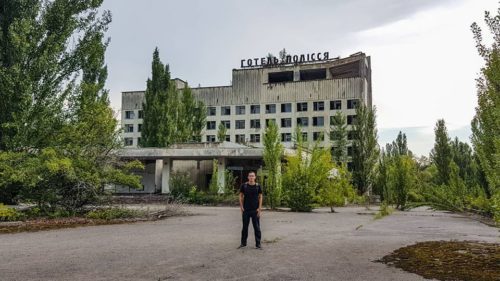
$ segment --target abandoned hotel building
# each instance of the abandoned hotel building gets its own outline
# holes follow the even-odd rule
[[[139,148],[138,144],[141,136],[142,112],[142,105],[144,101],[144,91],[122,91],[122,105],[121,116],[125,146],[122,153],[125,158],[144,160],[146,169],[142,173],[143,190],[136,190],[125,187],[115,187],[116,192],[150,193],[157,192],[168,193],[170,174],[177,170],[190,171],[192,181],[200,187],[207,187],[211,177],[213,159],[217,159],[220,184],[224,181],[223,171],[227,169],[233,172],[240,183],[249,170],[257,170],[262,166],[263,136],[266,125],[270,122],[276,122],[285,148],[291,149],[293,145],[292,137],[296,127],[300,125],[304,141],[319,141],[324,145],[330,145],[330,130],[331,118],[339,111],[346,115],[348,131],[356,117],[355,107],[360,103],[372,106],[371,66],[370,57],[361,52],[342,58],[330,58],[328,51],[303,55],[287,56],[280,60],[271,57],[242,60],[240,68],[232,70],[232,85],[224,86],[191,88],[195,99],[203,101],[207,108],[206,126],[202,133],[202,143],[176,144],[168,148]],[[217,129],[220,123],[226,125],[227,131],[224,142],[217,142]],[[185,82],[180,79],[174,79],[178,89],[184,88]],[[352,155],[352,148],[348,146],[348,156]],[[348,134],[348,139],[352,140],[352,134]]]

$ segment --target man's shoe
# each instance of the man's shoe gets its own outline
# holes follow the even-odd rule
[[[240,247],[239,245],[237,249],[240,249],[246,247],[246,245],[241,244]]]
[[[257,245],[256,248],[257,249],[262,250],[262,249],[261,245]]]

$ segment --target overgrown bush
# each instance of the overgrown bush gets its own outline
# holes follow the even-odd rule
[[[11,208],[0,203],[0,221],[15,221],[20,220],[24,218],[24,215],[13,208]]]
[[[332,213],[335,207],[345,206],[346,202],[351,202],[355,201],[357,196],[354,188],[351,183],[351,175],[344,164],[340,166],[336,167],[337,171],[337,175],[334,177],[325,181],[320,187],[318,196],[318,200],[322,205],[330,207]]]
[[[300,129],[296,134],[296,138],[298,141],[298,149],[295,155],[287,157],[287,162],[283,176],[284,198],[288,207],[293,211],[301,211],[308,212],[313,209],[315,203],[316,196],[320,189],[328,179],[329,173],[334,166],[331,159],[331,154],[329,149],[320,147],[318,141],[314,144],[311,150],[305,153],[302,141]]]
[[[238,195],[234,193],[214,194],[209,193],[202,191],[197,190],[195,187],[192,187],[189,193],[188,202],[192,204],[203,205],[217,205],[221,204],[228,205],[237,205],[239,201]]]
[[[145,214],[143,211],[126,209],[124,208],[120,208],[112,207],[114,208],[99,209],[93,210],[87,213],[85,217],[92,219],[97,219],[110,220],[115,219],[134,218],[144,216]]]
[[[173,196],[175,200],[182,201],[186,200],[189,198],[189,194],[192,188],[196,186],[194,184],[192,181],[188,172],[176,172],[172,174],[170,181],[170,186],[172,187],[171,191],[171,195]]]

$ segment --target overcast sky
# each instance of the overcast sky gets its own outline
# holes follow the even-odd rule
[[[477,21],[483,26],[484,10],[495,13],[499,5],[495,0],[324,0],[309,1],[261,0],[246,1],[224,0],[211,1],[191,0],[176,1],[146,0],[106,0],[102,8],[111,10],[113,18],[108,34],[112,38],[107,53],[108,77],[107,86],[110,90],[113,109],[120,109],[122,91],[144,90],[146,80],[150,76],[152,52],[158,45],[162,61],[170,65],[172,76],[188,81],[192,87],[230,85],[232,68],[238,68],[241,59],[265,56],[269,53],[277,54],[284,47],[290,54],[329,51],[331,58],[338,55],[344,57],[361,50],[372,57],[373,100],[377,110],[380,145],[393,141],[400,129],[407,134],[409,148],[417,154],[428,155],[434,141],[433,128],[437,118],[445,118],[451,137],[457,136],[463,141],[469,141],[471,120],[476,102],[475,80],[483,63],[476,51],[470,28],[472,22]]]

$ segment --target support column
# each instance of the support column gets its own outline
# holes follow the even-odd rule
[[[172,159],[170,158],[165,158],[163,161],[162,175],[161,180],[161,192],[162,194],[166,194],[170,193],[169,180],[170,182],[170,175],[172,167]]]
[[[218,161],[218,180],[219,190],[218,192],[219,194],[224,193],[225,179],[226,160],[226,158],[219,158]]]
[[[155,180],[154,185],[155,183],[155,188],[154,193],[159,192],[161,191],[162,177],[163,159],[156,159],[155,168]]]

